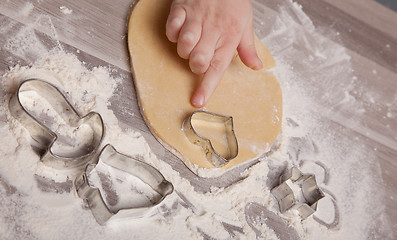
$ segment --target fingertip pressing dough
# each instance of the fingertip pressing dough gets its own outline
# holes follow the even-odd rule
[[[191,113],[199,109],[193,107],[189,101],[200,80],[199,76],[192,73],[187,60],[183,60],[177,55],[176,44],[169,42],[165,33],[165,26],[172,0],[138,0],[133,7],[129,18],[128,31],[128,42],[135,85],[141,112],[148,126],[156,138],[167,148],[181,158],[190,169],[214,167],[205,157],[202,149],[188,140],[182,130],[182,123]],[[243,64],[236,54],[219,85],[207,105],[202,110],[233,117],[235,133],[237,138],[239,151],[238,156],[222,167],[223,171],[236,165],[258,157],[269,151],[270,147],[275,141],[281,129],[282,109],[282,95],[280,86],[274,75],[265,71],[275,66],[275,61],[263,43],[256,39],[256,45],[258,53],[264,64],[264,70],[256,71],[250,69]]]

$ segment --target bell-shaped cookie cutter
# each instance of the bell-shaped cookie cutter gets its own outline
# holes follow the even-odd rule
[[[305,219],[314,213],[317,209],[318,201],[324,197],[324,194],[318,186],[314,175],[310,174],[303,174],[298,168],[294,167],[289,171],[282,175],[280,177],[279,185],[272,189],[271,191],[277,200],[279,205],[280,211],[282,213],[293,207],[297,208],[298,211],[303,220]],[[288,180],[293,184],[299,183],[301,192],[302,192],[305,201],[300,203],[297,202],[294,192],[288,184]]]
[[[235,134],[233,120],[233,116],[226,116],[213,113],[205,111],[194,111],[189,117],[184,120],[182,128],[187,138],[194,144],[201,146],[207,159],[210,163],[216,167],[221,167],[226,164],[233,159],[238,155],[238,143],[237,138]],[[194,119],[195,120],[205,121],[211,123],[219,123],[224,124],[225,128],[228,147],[228,156],[223,156],[214,149],[213,145],[209,139],[200,135],[196,130],[193,123]]]
[[[37,79],[30,79],[21,83],[16,93],[11,98],[9,104],[10,112],[29,132],[32,138],[36,142],[32,143],[46,151],[41,157],[41,161],[48,166],[59,169],[78,167],[84,166],[87,162],[91,160],[99,146],[103,136],[104,130],[103,120],[99,114],[95,112],[91,112],[81,118],[64,96],[55,86],[43,80]],[[83,124],[89,125],[92,130],[93,134],[92,140],[83,153],[78,153],[72,156],[63,156],[53,152],[53,146],[58,137],[54,132],[50,130],[47,126],[29,113],[20,100],[20,94],[27,91],[35,91],[49,102],[60,117],[68,124],[73,127],[77,127]]]
[[[159,171],[150,165],[120,153],[116,151],[114,147],[108,144],[104,148],[99,155],[97,164],[91,164],[87,165],[86,171],[80,176],[75,179],[75,186],[78,196],[86,202],[91,210],[94,217],[100,225],[104,225],[109,219],[130,218],[135,218],[144,217],[154,207],[163,201],[167,196],[173,192],[173,185],[165,179]],[[154,202],[152,202],[152,206],[124,209],[113,212],[109,209],[104,201],[99,189],[94,186],[90,185],[88,178],[89,173],[94,170],[95,166],[100,163],[102,163],[114,168],[130,174],[140,179],[160,195],[160,198]]]

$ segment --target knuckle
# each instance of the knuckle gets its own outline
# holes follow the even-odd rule
[[[185,20],[186,16],[186,14],[184,9],[180,7],[172,7],[170,11],[166,24],[166,27],[177,29],[181,28]]]
[[[166,29],[171,31],[175,31],[179,30],[181,24],[179,24],[179,19],[175,18],[171,18],[167,23],[166,25]]]
[[[177,48],[177,52],[180,57],[184,59],[188,59],[188,58],[190,54],[190,53],[189,49],[185,46],[181,44],[178,41]]]
[[[195,48],[190,55],[189,64],[192,71],[197,74],[201,74],[206,72],[210,63],[211,58],[210,51],[207,50],[209,49],[203,49],[203,45],[200,45]]]
[[[218,58],[214,58],[210,63],[210,68],[214,71],[218,72],[223,71],[224,62],[220,59]]]
[[[184,32],[180,38],[180,43],[183,45],[192,45],[194,42],[194,35],[190,32],[186,32],[185,34]]]
[[[232,35],[233,36],[239,35],[241,31],[241,27],[238,23],[234,21],[230,21],[227,25],[226,27],[228,34]]]
[[[191,63],[190,66],[191,69],[193,73],[197,74],[201,74],[206,72],[206,65],[202,64],[195,63]]]
[[[205,58],[202,54],[196,54],[192,56],[192,61],[195,65],[199,66],[203,66],[207,65],[207,62]]]
[[[212,27],[222,32],[223,35],[235,36],[241,34],[242,30],[242,22],[237,19],[233,18],[229,18],[225,19],[220,17],[217,17],[215,19],[217,20],[212,23]]]

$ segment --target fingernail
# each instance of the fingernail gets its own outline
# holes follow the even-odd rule
[[[204,103],[204,96],[200,94],[196,95],[195,95],[192,100],[192,105],[197,108],[203,107]]]
[[[257,62],[258,63],[251,68],[254,70],[259,70],[263,68],[263,64],[261,60],[258,58]]]

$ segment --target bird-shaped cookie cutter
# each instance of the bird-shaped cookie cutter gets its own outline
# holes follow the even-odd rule
[[[164,200],[167,196],[173,192],[173,185],[165,179],[163,175],[156,169],[150,165],[120,153],[112,146],[108,144],[104,148],[99,155],[96,164],[88,164],[84,173],[75,179],[75,186],[78,196],[86,202],[91,210],[94,217],[99,224],[104,225],[109,219],[134,218],[138,218],[146,216],[156,206]],[[148,206],[125,209],[121,209],[117,211],[111,211],[107,206],[98,188],[90,184],[88,177],[89,175],[95,168],[100,163],[125,172],[134,176],[140,179],[158,193],[160,197]]]
[[[216,167],[222,167],[233,159],[238,156],[238,143],[237,138],[235,134],[232,116],[227,116],[213,113],[205,111],[194,111],[189,117],[184,120],[182,128],[187,138],[194,144],[198,145],[203,149],[205,156],[210,163]],[[213,145],[209,139],[200,135],[195,128],[194,120],[197,120],[210,123],[219,123],[224,125],[225,129],[228,150],[228,154],[224,157],[215,150]]]
[[[317,209],[318,201],[324,197],[324,194],[318,186],[314,175],[310,174],[303,174],[298,168],[294,167],[284,174],[280,176],[279,185],[272,189],[271,192],[275,197],[277,199],[281,214],[292,208],[296,208],[303,220],[305,219],[314,213]],[[298,188],[299,194],[303,194],[303,202],[297,202],[297,191],[294,192],[295,188]],[[291,185],[296,185],[293,190]]]
[[[58,169],[64,169],[84,166],[88,162],[90,161],[98,148],[103,137],[104,131],[104,125],[101,116],[95,112],[91,112],[82,118],[80,116],[57,87],[43,80],[37,79],[31,79],[22,82],[18,88],[17,92],[12,96],[9,102],[9,108],[12,115],[15,118],[28,130],[33,140],[32,145],[46,151],[41,156],[41,161],[46,165]],[[64,155],[54,153],[53,146],[58,137],[56,133],[49,129],[44,122],[40,121],[29,112],[21,101],[20,96],[22,92],[33,91],[47,100],[63,120],[72,127],[78,127],[84,124],[88,125],[92,130],[93,135],[90,142],[86,147],[84,151],[72,154]]]

